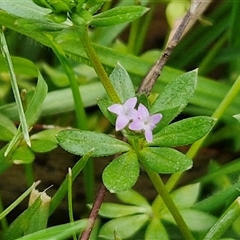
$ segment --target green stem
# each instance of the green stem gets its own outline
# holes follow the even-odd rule
[[[186,240],[194,240],[194,238],[191,233],[175,204],[172,199],[163,182],[159,175],[155,172],[149,169],[145,166],[144,166],[147,173],[157,191],[159,195],[165,204],[169,211],[171,213],[179,228]]]
[[[231,103],[238,93],[240,89],[240,75],[239,75],[235,82],[215,111],[212,115],[212,118],[216,119],[215,125],[222,116],[227,108]],[[193,159],[196,155],[200,149],[206,139],[208,135],[208,134],[201,139],[197,141],[191,146],[186,155],[190,158]],[[171,176],[166,184],[168,191],[171,191],[177,183],[181,177],[183,173],[176,173]]]
[[[112,101],[116,103],[120,103],[121,102],[111,82],[108,77],[108,76],[99,59],[91,42],[88,35],[88,30],[86,26],[85,28],[82,32],[81,30],[80,39],[85,49],[87,55],[93,67],[97,74],[107,93]]]

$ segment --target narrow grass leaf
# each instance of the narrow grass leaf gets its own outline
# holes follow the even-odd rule
[[[28,126],[21,99],[18,87],[17,81],[14,70],[10,54],[8,48],[7,43],[5,38],[4,33],[2,29],[0,29],[0,43],[2,53],[4,58],[5,58],[7,66],[8,66],[8,71],[10,75],[11,83],[12,88],[14,96],[16,102],[20,120],[22,132],[25,140],[28,145],[31,146],[31,144],[28,130]]]
[[[55,210],[66,194],[68,189],[68,175],[67,175],[59,188],[53,197],[51,201],[50,208],[50,215]],[[85,154],[74,166],[72,169],[72,181],[74,181],[84,167],[88,160],[92,155],[92,151],[94,150],[91,150]]]
[[[71,237],[72,233],[76,231],[77,232],[81,231],[86,227],[87,223],[87,219],[83,219],[73,223],[69,223],[56,226],[41,230],[37,232],[18,238],[18,240],[29,240],[38,239],[57,240],[64,240],[69,238],[67,237]]]
[[[30,187],[19,197],[8,207],[1,213],[0,214],[0,219],[2,219],[4,217],[10,212],[18,205],[30,194],[33,188],[35,188],[35,187],[37,183],[32,183],[34,184]]]
[[[40,197],[29,207],[20,215],[15,219],[4,234],[3,236],[3,240],[14,240],[19,238],[24,235],[24,233],[30,224],[30,223],[32,220],[34,215],[40,206],[41,204],[41,199]]]

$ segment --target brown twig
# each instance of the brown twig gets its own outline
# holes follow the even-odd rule
[[[146,93],[148,96],[151,91],[157,79],[160,75],[164,66],[168,60],[172,52],[180,40],[186,29],[189,23],[192,19],[196,20],[195,16],[200,10],[201,14],[204,8],[205,9],[207,5],[203,2],[198,0],[194,0],[192,4],[188,11],[186,13],[178,27],[174,33],[171,39],[168,43],[163,53],[156,63],[155,63],[146,76],[143,80],[138,90],[138,93]],[[202,7],[204,6],[205,8]]]
[[[80,235],[79,240],[88,240],[92,231],[94,225],[100,208],[104,198],[107,190],[103,183],[100,187],[100,188],[97,194],[97,196],[95,200],[92,208],[88,219],[88,223],[86,228],[83,232],[81,236]]]

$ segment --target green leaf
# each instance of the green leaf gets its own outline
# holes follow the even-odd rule
[[[141,158],[148,167],[154,171],[159,173],[170,174],[176,172],[184,171],[190,169],[192,166],[192,160],[187,157],[183,154],[174,149],[161,147],[146,147],[148,148],[143,148],[140,152]]]
[[[16,16],[29,19],[43,20],[45,19],[46,21],[45,15],[51,12],[49,9],[45,9],[34,4],[33,1],[29,0],[17,0],[19,1],[13,0],[10,0],[6,1],[1,1],[0,4],[0,8],[9,13]]]
[[[153,131],[153,133],[157,133],[158,132],[165,127],[175,118],[176,114],[177,111],[178,113],[181,108],[181,106],[178,107],[167,109],[161,111],[162,117],[161,121],[158,123],[156,127]]]
[[[238,197],[228,208],[220,217],[204,237],[203,239],[205,240],[212,239],[220,239],[225,232],[231,227],[233,223],[240,214],[240,197]]]
[[[45,229],[39,231],[32,234],[27,235],[20,238],[17,239],[19,240],[24,240],[43,239],[47,239],[62,240],[67,239],[72,236],[72,233],[75,232],[81,231],[86,227],[87,223],[87,219],[83,219],[81,220],[73,222],[75,223],[70,223],[59,225]]]
[[[89,24],[95,27],[103,27],[120,24],[121,23],[130,22],[138,18],[148,11],[148,8],[147,8],[140,6],[124,6],[120,7],[116,7],[105,12],[94,15],[92,20]]]
[[[147,213],[147,209],[143,207],[137,206],[131,206],[119,204],[113,203],[103,203],[101,206],[99,213],[102,217],[113,218],[117,218],[130,215],[142,213]]]
[[[0,220],[2,219],[8,214],[17,206],[27,197],[36,186],[39,183],[34,182],[31,187],[30,187],[23,193],[9,206],[3,211],[0,214]]]
[[[34,214],[40,206],[41,204],[41,198],[39,197],[32,205],[25,210],[22,214],[18,216],[18,218],[14,220],[5,233],[3,237],[3,240],[13,240],[17,239],[22,236],[25,230],[26,230],[30,223]]]
[[[207,213],[191,209],[181,209],[180,212],[187,225],[191,231],[205,231],[207,230],[216,222],[217,218]],[[161,215],[163,219],[175,224],[175,221],[170,213],[168,212],[169,213],[164,213]]]
[[[3,30],[1,28],[0,31],[0,46],[2,54],[6,62],[6,64],[8,68],[8,72],[10,76],[10,80],[13,93],[16,103],[19,116],[21,129],[25,140],[26,142],[29,146],[31,145],[29,135],[28,129],[28,125],[25,114],[24,115],[24,110],[21,99],[20,93],[18,87],[17,79],[15,74],[11,57],[9,52],[8,47]]]
[[[114,126],[116,122],[116,115],[111,113],[107,108],[113,104],[113,103],[109,98],[105,98],[103,99],[99,99],[97,102],[98,105],[101,111],[106,118],[107,118]]]
[[[214,119],[206,116],[197,116],[199,117],[194,117],[182,120],[169,125],[160,131],[156,134],[154,136],[153,142],[152,142],[147,145],[154,146],[159,146],[170,147],[181,146],[191,144],[204,136],[210,131],[214,124]]]
[[[240,114],[235,114],[237,115],[232,116],[240,122]]]
[[[31,136],[31,144],[32,142],[31,149],[35,152],[47,152],[57,147],[57,141],[55,135],[62,129],[58,128],[53,129],[45,130]]]
[[[17,149],[13,151],[11,156],[14,163],[19,164],[25,164],[33,162],[35,156],[33,152],[30,148],[30,147],[25,144],[24,145],[20,145]]]
[[[4,147],[0,149],[0,174],[2,174],[6,169],[10,167],[13,163],[10,158],[9,156],[5,156],[5,152],[7,148],[7,145],[4,146]]]
[[[125,191],[131,188],[136,182],[138,178],[139,174],[139,166],[137,156],[134,151],[130,151],[114,159],[104,170],[102,178],[103,178],[103,182],[107,189],[111,192],[118,192]]]
[[[169,237],[165,228],[159,219],[155,217],[153,217],[147,228],[145,234],[145,238],[143,239],[150,240],[158,239],[165,240],[169,240]]]
[[[130,98],[135,96],[135,90],[132,82],[127,72],[126,71],[120,63],[119,62],[110,75],[109,78],[113,85],[116,92],[117,92],[120,99],[122,103],[123,103]]]
[[[69,172],[53,197],[51,201],[50,210],[50,214],[58,207],[63,198],[66,194],[68,190]],[[81,159],[77,161],[77,163],[73,166],[72,171],[72,181],[74,181],[86,164],[89,159],[92,155],[92,151],[90,151],[84,155]]]
[[[49,212],[49,208],[51,199],[45,192],[39,192],[38,190],[34,189],[33,189],[30,196],[29,203],[30,206],[35,202],[38,197],[42,198],[41,199],[41,204],[40,206],[33,215],[33,216],[29,225],[26,230],[25,229],[24,235],[30,234],[32,233],[46,228],[47,226]]]
[[[131,237],[139,230],[145,225],[149,217],[147,214],[135,214],[137,215],[123,217],[115,219],[112,220],[103,225],[100,231],[99,236],[99,237],[107,239],[114,239],[114,235],[116,235],[123,239],[125,239]]]
[[[121,62],[131,77],[135,86],[139,86],[141,80],[157,59],[153,58],[147,60],[109,48],[100,46],[96,44],[93,44],[101,62],[109,69],[115,68],[117,62]],[[187,109],[193,111],[200,110],[208,115],[214,111],[228,91],[230,87],[229,85],[222,82],[218,82],[199,76],[196,92],[191,100],[191,103],[194,109]],[[30,27],[20,23],[16,24],[18,17],[11,15],[4,11],[0,10],[0,24],[29,37],[39,42],[44,45],[49,46],[49,42],[42,33],[42,25],[35,26],[33,30],[29,31]],[[78,62],[89,64],[87,57],[79,39],[71,35],[65,38],[60,44],[65,53],[70,56],[75,60],[80,61]],[[176,69],[165,66],[161,75],[161,81],[158,80],[155,85],[153,91],[157,93],[161,92],[163,88],[170,80],[178,77],[183,72]],[[54,114],[57,112],[64,112],[68,109],[73,109],[73,102],[69,102],[71,97],[68,98],[68,107],[60,101],[62,99],[62,95],[59,100],[47,101],[43,108],[48,110],[48,114]],[[240,96],[237,96],[227,110],[223,118],[228,119],[239,111],[239,106]],[[99,92],[97,91],[87,90],[87,97]],[[11,115],[17,116],[13,108],[11,111]],[[51,32],[54,37],[57,32]],[[49,21],[44,24],[49,26]],[[221,28],[226,30],[226,25]],[[52,107],[52,104],[57,106],[56,108]],[[209,37],[213,34],[209,32]],[[75,44],[79,44],[77,49]],[[42,113],[46,114],[45,109]],[[26,12],[31,10],[25,9]],[[68,96],[72,96],[70,92]],[[18,4],[21,5],[22,2]]]
[[[146,198],[142,195],[136,191],[135,191],[132,189],[128,190],[123,192],[117,193],[117,197],[123,202],[125,203],[139,206],[150,207],[150,206]]]
[[[11,56],[13,64],[14,70],[17,73],[23,74],[36,77],[38,76],[38,72],[36,67],[35,64],[27,59],[19,57]],[[7,65],[6,67],[5,61],[3,57],[4,56],[0,56],[0,72],[7,72],[8,70]]]
[[[173,200],[178,208],[188,208],[190,207],[196,202],[200,192],[200,183],[195,183],[197,184],[190,184],[182,187],[178,189],[171,193],[171,196]]]
[[[163,91],[152,105],[150,109],[151,113],[156,113],[166,109],[170,109],[178,107],[180,107],[178,111],[176,111],[175,116],[176,117],[186,106],[192,97],[196,88],[197,82],[197,70],[193,70],[195,71],[188,72],[183,74],[179,76],[174,80],[169,83],[164,89]]]
[[[13,137],[16,134],[17,130],[14,124],[7,116],[0,114],[0,140],[6,141],[10,141]]]
[[[88,131],[84,131],[73,129],[71,130],[65,130],[61,131],[56,135],[59,145],[66,150],[74,154],[79,155],[83,155],[93,149],[92,157],[108,156],[131,150],[131,146],[128,144],[115,138],[109,136],[105,134],[92,132]]]
[[[32,126],[37,120],[41,112],[41,107],[47,94],[47,85],[44,80],[42,76],[39,71],[38,80],[38,82],[34,93],[28,105],[27,109],[25,113],[26,121],[27,119],[28,126]],[[14,137],[9,144],[9,145],[5,153],[5,155],[7,155],[15,144],[18,142],[21,136],[21,133],[18,129],[18,131]]]

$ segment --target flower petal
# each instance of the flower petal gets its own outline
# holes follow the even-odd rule
[[[162,118],[162,114],[153,114],[155,115],[151,115],[150,118],[150,122],[154,124],[157,124]]]
[[[116,128],[115,126],[116,131],[122,130],[122,129],[126,127],[129,122],[129,121],[128,117],[124,115],[121,115],[117,117],[116,122]]]
[[[124,109],[123,105],[119,104],[114,104],[108,107],[108,109],[109,111],[118,115],[122,115],[124,111]]]
[[[147,142],[152,142],[153,141],[153,137],[152,130],[149,128],[145,128],[144,134]]]
[[[138,116],[141,120],[145,121],[149,116],[149,112],[147,108],[142,104],[140,102],[138,109]]]
[[[130,98],[123,104],[124,106],[125,107],[129,109],[134,109],[136,105],[137,101],[137,98],[135,97],[131,98]]]
[[[130,130],[139,131],[144,129],[144,123],[140,120],[138,119],[134,121],[129,124],[129,128]]]

